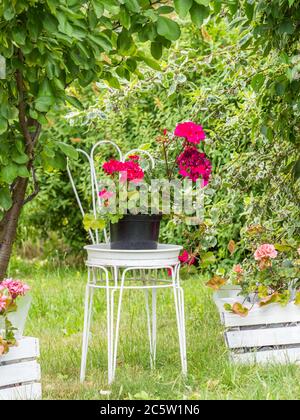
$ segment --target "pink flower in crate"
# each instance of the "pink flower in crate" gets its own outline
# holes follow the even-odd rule
[[[19,280],[7,279],[5,279],[0,285],[0,291],[6,289],[7,289],[10,295],[13,300],[17,298],[19,296],[24,296],[30,289],[30,287]]]
[[[257,250],[255,251],[254,256],[255,260],[260,261],[263,259],[272,259],[276,258],[278,253],[275,248],[274,245],[270,244],[264,244],[260,246],[259,246]]]
[[[0,295],[0,312],[4,311],[7,307],[9,300],[9,298],[8,297],[4,295]]]
[[[196,144],[198,144],[202,141],[205,140],[206,136],[204,131],[201,125],[198,125],[193,122],[185,122],[177,125],[174,134],[176,136],[185,138],[188,142]]]
[[[238,274],[242,274],[244,271],[240,264],[238,264],[233,267],[233,271]]]

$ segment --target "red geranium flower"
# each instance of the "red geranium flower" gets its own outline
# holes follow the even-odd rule
[[[121,173],[121,182],[129,181],[138,182],[144,178],[144,173],[142,169],[139,165],[137,161],[138,156],[132,155],[131,160],[124,162],[118,161],[113,159],[109,161],[104,163],[102,167],[105,173],[109,175],[113,175],[117,173]]]
[[[187,177],[196,182],[202,176],[204,186],[207,185],[212,171],[211,162],[207,159],[205,154],[198,151],[196,147],[190,146],[191,147],[186,147],[182,154],[177,158],[177,162],[179,167],[179,174],[183,176],[183,177]]]
[[[195,257],[191,254],[188,253],[188,251],[184,250],[182,254],[178,257],[179,261],[183,264],[193,265],[195,262]]]

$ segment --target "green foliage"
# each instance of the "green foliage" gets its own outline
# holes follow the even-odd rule
[[[31,169],[37,167],[61,169],[65,168],[65,155],[73,159],[78,156],[71,144],[64,145],[53,138],[48,139],[43,136],[39,139],[40,127],[48,124],[47,114],[54,108],[61,107],[65,102],[82,111],[83,105],[70,86],[76,81],[83,88],[96,79],[101,79],[114,89],[120,87],[118,76],[124,77],[129,81],[133,74],[139,75],[138,68],[142,62],[154,69],[161,69],[155,60],[160,58],[163,49],[180,36],[180,28],[174,19],[173,8],[165,5],[158,7],[145,0],[98,0],[86,1],[46,0],[26,2],[18,0],[12,2],[5,0],[0,3],[0,54],[2,67],[6,67],[5,76],[1,71],[0,88],[0,134],[1,138],[0,155],[0,211],[5,212],[13,201],[8,196],[13,190],[12,185],[20,177],[28,178]],[[152,48],[140,48],[139,40],[151,42]]]
[[[288,135],[278,125],[287,126],[289,122],[280,117],[281,107],[274,108],[272,121],[265,126],[266,103],[260,101],[260,96],[273,60],[270,56],[260,62],[250,51],[237,48],[238,42],[244,35],[233,29],[229,30],[226,23],[213,21],[200,31],[187,26],[181,40],[163,55],[161,62],[162,72],[158,73],[141,66],[143,80],[135,79],[129,82],[124,78],[119,78],[122,90],[107,87],[101,82],[94,84],[91,89],[77,89],[74,93],[85,105],[85,111],[67,108],[48,116],[50,122],[46,136],[61,141],[68,139],[88,150],[97,140],[107,138],[118,142],[123,150],[141,147],[154,149],[157,160],[161,159],[156,140],[164,128],[172,130],[178,121],[192,120],[202,124],[208,137],[204,150],[213,162],[214,175],[211,183],[205,193],[205,212],[203,224],[197,228],[172,221],[164,221],[161,231],[161,240],[165,242],[176,242],[193,251],[200,247],[198,257],[200,266],[212,270],[217,266],[226,269],[249,254],[244,232],[261,224],[269,234],[269,240],[279,243],[290,237],[299,242],[299,181],[295,181],[294,164],[298,157],[298,142],[291,142]],[[38,221],[40,212],[57,221],[60,216],[57,212],[60,207],[49,198],[45,188],[35,209]],[[82,172],[88,173],[87,167],[74,167],[82,197],[87,199],[87,179]],[[70,231],[80,231],[79,217],[74,217],[74,208],[70,209],[70,217],[64,212],[68,220],[68,227],[61,232],[68,237]],[[52,184],[56,190],[56,183],[63,185],[64,176],[54,172],[49,179],[48,189]],[[232,259],[227,247],[232,239],[237,246]],[[108,148],[102,152],[101,161],[112,157],[112,151]],[[69,187],[68,203],[73,206],[74,202],[73,193]],[[296,119],[298,110],[292,110]],[[293,124],[289,129],[297,129]]]

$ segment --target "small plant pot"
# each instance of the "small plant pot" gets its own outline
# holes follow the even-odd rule
[[[16,339],[19,340],[23,337],[24,330],[29,310],[31,305],[32,298],[29,293],[27,295],[18,299],[17,304],[17,308],[16,312],[10,312],[7,317],[12,324],[15,329],[16,329],[14,333]],[[0,335],[5,329],[5,323],[4,318],[0,316]]]
[[[143,250],[144,249],[157,249],[159,236],[160,224],[162,216],[160,215],[147,215],[139,214],[137,215],[125,215],[119,222],[110,225],[111,249]]]

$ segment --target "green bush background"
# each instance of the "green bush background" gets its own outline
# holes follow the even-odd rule
[[[213,165],[213,178],[206,192],[205,223],[199,228],[189,228],[191,235],[186,235],[186,226],[165,222],[161,232],[161,241],[181,243],[190,250],[201,244],[201,267],[214,270],[217,266],[220,273],[247,255],[249,227],[263,226],[265,240],[297,246],[300,228],[299,213],[299,180],[294,168],[299,155],[299,135],[296,123],[299,113],[298,107],[289,108],[283,97],[284,91],[278,83],[282,70],[282,62],[272,55],[266,59],[257,48],[245,46],[243,36],[233,25],[229,27],[225,20],[212,19],[208,25],[200,30],[189,25],[185,29],[182,38],[166,52],[163,58],[161,72],[141,69],[141,80],[122,81],[123,90],[117,90],[100,83],[86,89],[72,87],[73,92],[85,106],[85,111],[79,111],[69,106],[57,109],[48,117],[48,128],[43,135],[45,143],[52,138],[89,150],[95,142],[101,139],[110,139],[116,141],[124,151],[147,144],[156,149],[156,138],[164,128],[172,131],[178,122],[192,120],[203,125],[208,137],[204,148]],[[56,154],[52,160],[47,157],[48,169],[39,171],[41,191],[37,199],[25,208],[19,230],[18,248],[32,257],[39,251],[45,258],[67,255],[81,255],[82,246],[88,241],[67,175],[63,156]],[[80,160],[72,165],[80,192],[88,207],[88,167]],[[233,240],[237,245],[232,259],[227,245]],[[111,157],[112,150],[108,148],[101,158]]]

